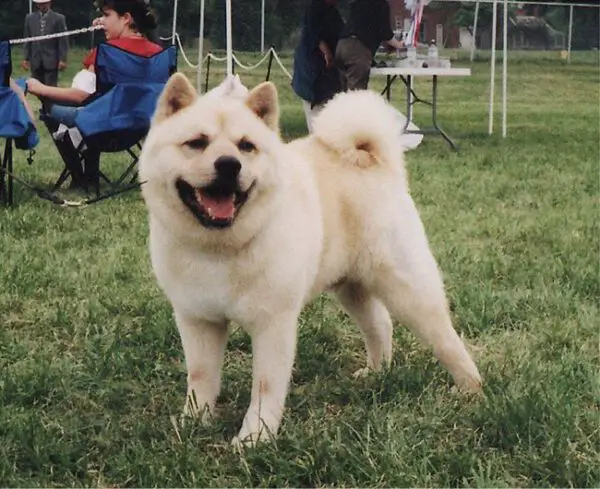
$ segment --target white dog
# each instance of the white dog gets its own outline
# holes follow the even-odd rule
[[[278,103],[275,85],[265,82],[249,92],[243,101],[236,97],[198,96],[183,74],[172,76],[162,95],[140,160],[140,179],[144,181],[143,195],[149,210],[151,259],[158,282],[172,303],[185,354],[188,377],[187,415],[203,414],[204,420],[212,412],[220,387],[220,374],[230,321],[239,324],[251,335],[253,352],[253,379],[251,402],[236,441],[254,443],[279,430],[295,355],[298,317],[305,304],[323,291],[332,290],[363,332],[369,369],[379,369],[392,358],[392,316],[403,322],[426,343],[462,390],[479,391],[481,382],[478,370],[451,324],[442,281],[406,182],[396,114],[377,94],[366,91],[337,95],[317,118],[313,135],[286,145],[278,135]]]

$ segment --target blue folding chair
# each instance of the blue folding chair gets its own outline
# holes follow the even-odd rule
[[[12,65],[10,45],[7,41],[1,41],[0,46],[0,138],[6,139],[2,156],[2,164],[0,168],[0,202],[7,206],[13,205],[13,142],[17,149],[33,149],[39,141],[39,135],[22,102],[10,87],[9,81],[12,71]]]
[[[95,66],[96,82],[96,90],[77,111],[74,124],[81,134],[82,140],[77,149],[80,164],[85,163],[85,172],[88,179],[95,187],[97,198],[100,194],[100,178],[115,187],[128,180],[133,184],[137,175],[136,169],[139,155],[134,151],[141,148],[141,142],[148,132],[157,101],[168,79],[177,70],[177,52],[175,46],[171,46],[153,56],[145,57],[128,52],[107,43],[100,43],[97,48],[97,54]],[[100,168],[100,154],[105,153],[117,153],[126,152],[131,156],[131,161],[123,172],[115,181],[111,181]],[[69,165],[65,160],[65,167],[55,185],[55,189],[59,188],[70,175]],[[54,132],[57,124],[46,116],[43,120],[47,123],[50,131]]]

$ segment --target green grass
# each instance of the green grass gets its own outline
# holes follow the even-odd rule
[[[86,208],[66,210],[40,200],[18,185],[14,209],[0,209],[0,486],[139,486],[357,486],[598,487],[600,483],[599,431],[598,324],[599,73],[596,55],[568,66],[558,61],[527,62],[510,60],[509,138],[487,137],[488,64],[475,63],[472,77],[441,81],[440,121],[461,142],[461,153],[453,154],[440,138],[430,137],[406,158],[412,191],[444,275],[456,328],[467,338],[485,379],[485,395],[473,400],[453,393],[449,376],[404,328],[396,328],[394,363],[390,370],[355,381],[350,374],[365,363],[359,331],[329,298],[320,299],[302,314],[297,358],[288,405],[278,441],[238,455],[227,444],[239,427],[250,396],[250,339],[235,329],[228,350],[218,419],[211,428],[191,424],[178,428],[170,420],[181,412],[185,390],[183,357],[170,306],[155,284],[148,257],[146,211],[137,191]],[[47,186],[58,174],[61,165],[46,133],[31,167],[25,161],[25,152],[16,154],[15,172],[33,182]],[[278,68],[273,74],[281,93],[283,133],[287,139],[305,133],[301,107]],[[241,77],[250,86],[264,78],[264,68]],[[416,89],[427,90],[430,84],[419,78]],[[212,85],[222,76],[222,67],[211,79]],[[106,164],[118,170],[118,157]],[[399,87],[394,101],[402,105]],[[428,122],[420,109],[417,120]]]

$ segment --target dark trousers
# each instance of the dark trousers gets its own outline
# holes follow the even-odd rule
[[[46,85],[53,86],[57,86],[58,82],[58,69],[50,70],[45,69],[43,66],[35,67],[35,69],[32,65],[31,72],[32,77],[38,80]],[[44,108],[44,110],[49,111],[49,105],[42,100],[42,104]]]
[[[36,68],[32,67],[31,72],[32,77],[38,80],[46,85],[53,86],[57,86],[58,82],[58,69],[48,70],[42,66],[36,67]]]
[[[61,138],[57,140],[53,138],[55,144],[66,166],[70,173],[72,181],[72,186],[86,189],[97,187],[99,183],[99,166],[100,154],[89,149],[80,154],[73,144],[68,132]],[[59,122],[47,116],[45,123],[51,134],[57,131],[59,126]]]
[[[367,89],[370,75],[370,70],[373,58],[371,51],[356,37],[342,38],[338,43],[335,55],[340,74],[341,87],[343,91],[363,89]]]

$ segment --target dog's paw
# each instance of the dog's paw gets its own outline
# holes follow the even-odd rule
[[[259,431],[247,432],[243,429],[232,439],[231,444],[235,449],[240,450],[247,448],[252,448],[256,447],[259,443],[263,443],[273,441],[274,437],[267,429],[263,429]]]
[[[184,410],[179,418],[181,426],[185,426],[187,423],[199,421],[203,426],[207,426],[212,424],[214,418],[211,412],[207,410],[200,414],[196,412],[191,412]]]
[[[468,394],[472,395],[482,393],[482,378],[478,375],[466,376],[456,380],[456,384],[455,388],[463,394]]]
[[[200,420],[202,425],[208,425],[212,423],[213,419],[213,413],[211,408],[206,404],[201,407],[199,407],[195,401],[188,397],[188,398],[184,406],[183,412],[181,416],[181,421],[182,425],[188,420],[192,419],[196,420]]]
[[[241,440],[238,436],[235,436],[231,441],[231,445],[234,450],[239,453],[243,451],[244,449],[249,448],[253,448],[255,445],[255,443],[249,443],[251,442]]]
[[[374,370],[368,367],[364,367],[355,371],[351,376],[355,379],[359,379],[364,378],[371,374]]]
[[[239,435],[234,437],[231,442],[231,446],[237,451],[240,452],[248,448],[254,448],[260,441],[260,434],[252,434],[242,438]]]

